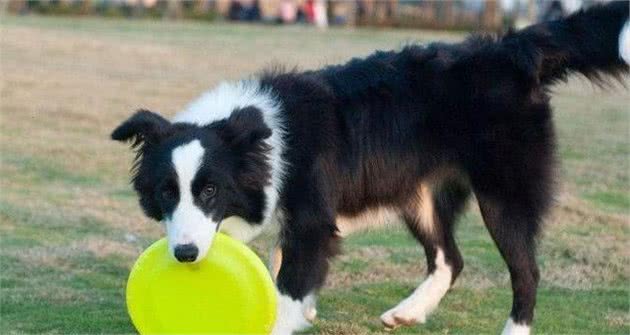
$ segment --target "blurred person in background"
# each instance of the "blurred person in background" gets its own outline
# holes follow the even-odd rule
[[[327,5],[325,0],[313,0],[313,9],[314,19],[313,23],[318,27],[321,28],[325,28],[328,26],[327,9]]]
[[[258,0],[233,0],[230,4],[228,15],[228,19],[234,21],[247,21],[249,22],[258,21],[261,19],[261,15],[260,8]]]
[[[303,10],[306,21],[317,26],[317,27],[324,28],[328,26],[327,5],[325,0],[306,0],[303,6]]]
[[[298,10],[296,2],[292,0],[282,0],[280,4],[279,11],[279,17],[281,23],[290,24],[295,23],[297,19]]]

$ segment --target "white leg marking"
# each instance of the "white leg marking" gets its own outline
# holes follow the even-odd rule
[[[506,323],[506,324],[501,334],[504,335],[529,335],[530,333],[530,328],[528,325],[515,323],[511,317]]]
[[[296,331],[304,330],[310,327],[311,325],[304,317],[304,303],[299,300],[294,300],[289,296],[278,293],[278,310],[276,322],[271,335],[289,335]]]
[[[620,33],[619,40],[619,52],[620,58],[622,58],[626,63],[630,65],[630,20],[628,20],[622,29]]]
[[[424,323],[427,317],[437,306],[450,287],[452,276],[451,267],[445,261],[444,255],[441,249],[438,248],[435,261],[436,265],[435,271],[429,275],[423,283],[407,298],[401,302],[395,307],[381,315],[381,319],[387,328],[395,328],[402,325],[412,325],[418,323]]]

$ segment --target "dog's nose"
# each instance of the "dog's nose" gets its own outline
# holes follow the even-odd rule
[[[174,249],[174,255],[176,259],[180,262],[193,262],[197,258],[198,254],[198,248],[193,244],[184,244],[182,245],[177,245]]]

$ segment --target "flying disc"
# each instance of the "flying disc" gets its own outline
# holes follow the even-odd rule
[[[197,263],[179,263],[169,253],[166,239],[159,240],[144,251],[132,268],[127,284],[126,295],[127,308],[133,324],[140,334],[269,334],[273,327],[276,311],[276,294],[274,285],[268,271],[256,254],[243,244],[218,232],[206,257]]]

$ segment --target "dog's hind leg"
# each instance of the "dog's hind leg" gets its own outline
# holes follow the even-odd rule
[[[505,200],[499,200],[477,194],[482,215],[487,227],[508,267],[512,281],[513,297],[512,311],[502,334],[507,335],[523,335],[528,334],[533,317],[539,274],[535,257],[535,230],[530,227],[537,225],[541,215],[517,204],[512,204]]]
[[[424,246],[428,267],[428,276],[420,286],[407,298],[381,316],[381,320],[387,328],[391,328],[425,322],[427,317],[437,306],[463,268],[463,260],[454,240],[453,227],[458,214],[462,211],[470,193],[469,187],[463,182],[459,180],[450,180],[434,187],[423,184],[419,186],[418,195],[413,204],[404,210],[404,220],[412,234]]]
[[[503,331],[505,335],[520,335],[529,334],[534,312],[539,275],[535,257],[536,236],[542,223],[543,216],[551,205],[553,182],[553,146],[551,142],[551,135],[535,137],[535,132],[529,131],[527,141],[516,145],[508,140],[500,138],[497,142],[485,147],[493,149],[498,148],[494,155],[483,157],[484,165],[472,164],[469,170],[470,180],[480,208],[483,219],[508,268],[510,274],[513,294],[513,299],[510,317]],[[543,131],[544,127],[538,127],[539,131]]]

